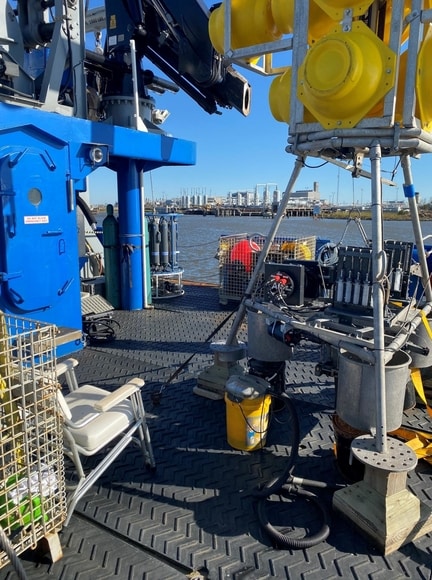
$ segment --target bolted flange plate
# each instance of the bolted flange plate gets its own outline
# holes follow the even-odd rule
[[[232,345],[228,345],[223,341],[217,341],[211,343],[210,347],[211,351],[215,354],[215,358],[221,362],[235,362],[242,359],[246,357],[246,345],[244,342],[240,342],[237,344]]]
[[[379,469],[396,472],[408,472],[415,468],[417,464],[417,457],[414,451],[404,443],[393,438],[387,437],[387,451],[384,453],[376,448],[376,441],[371,435],[363,435],[354,439],[351,446],[352,455],[361,462]]]

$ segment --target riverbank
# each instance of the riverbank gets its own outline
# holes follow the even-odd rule
[[[372,219],[372,211],[360,211],[355,209],[334,211],[332,210],[322,210],[320,214],[316,217],[319,219],[346,219],[349,217],[357,217],[363,220],[367,221]],[[410,213],[407,211],[402,211],[400,212],[383,212],[383,221],[410,221]],[[419,216],[422,221],[428,221],[432,220],[432,210],[422,210],[420,207],[419,212]]]

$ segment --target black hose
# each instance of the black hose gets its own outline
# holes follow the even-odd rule
[[[298,415],[295,407],[293,403],[286,393],[282,393],[277,395],[272,394],[272,398],[282,400],[290,415],[293,428],[293,438],[290,457],[286,468],[280,476],[266,483],[265,485],[254,492],[254,496],[257,497],[266,498],[273,494],[278,492],[281,488],[289,479],[294,468],[294,464],[298,457],[298,452],[300,441],[300,429]]]
[[[291,453],[287,466],[281,475],[265,484],[264,486],[254,492],[254,496],[258,498],[257,505],[257,515],[261,526],[279,549],[303,549],[311,547],[319,543],[327,538],[330,532],[329,523],[329,518],[326,509],[319,501],[316,495],[308,491],[303,489],[298,485],[293,485],[289,482],[293,480],[292,472],[294,468],[294,463],[298,456],[298,452],[300,440],[300,430],[298,416],[295,406],[286,393],[282,393],[274,396],[283,400],[284,404],[290,415],[293,428],[293,437]],[[276,494],[286,498],[296,495],[304,497],[314,503],[318,508],[321,513],[323,520],[323,524],[319,532],[311,536],[300,539],[291,538],[277,530],[269,521],[266,510],[267,500],[270,496]],[[328,487],[326,484],[312,480],[300,480],[304,484],[314,485],[316,487]]]
[[[92,212],[90,208],[83,198],[81,198],[78,194],[77,199],[77,204],[80,209],[81,210],[90,226],[94,229],[95,225],[96,225],[97,221]]]
[[[316,495],[304,489],[291,486],[284,486],[279,490],[279,494],[286,498],[295,495],[301,496],[314,503],[321,513],[323,520],[323,524],[320,530],[316,534],[300,539],[288,537],[280,532],[270,524],[266,510],[266,498],[261,498],[257,506],[257,513],[261,525],[268,535],[274,542],[277,548],[284,549],[305,549],[313,546],[323,541],[328,537],[330,530],[328,523],[328,514]]]

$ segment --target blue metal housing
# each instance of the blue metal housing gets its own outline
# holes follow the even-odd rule
[[[122,278],[125,289],[129,288],[125,295],[124,309],[143,309],[143,262],[142,258],[145,223],[141,224],[138,208],[139,191],[138,172],[151,170],[162,166],[195,164],[196,148],[194,143],[164,135],[138,131],[123,127],[94,122],[0,102],[0,210],[2,222],[0,238],[0,309],[5,312],[55,324],[61,329],[78,331],[59,341],[58,354],[67,354],[82,347],[80,332],[82,328],[76,202],[77,193],[85,190],[85,178],[100,167],[105,166],[118,171],[118,175],[129,176],[127,180],[118,179],[118,201],[124,217],[120,222],[120,238],[132,247],[130,259],[123,264]],[[95,161],[93,153],[96,147],[99,154]]]

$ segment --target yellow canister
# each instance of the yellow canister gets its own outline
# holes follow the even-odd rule
[[[229,445],[237,450],[252,451],[264,447],[266,442],[269,420],[269,414],[271,402],[271,397],[268,393],[269,385],[264,379],[251,375],[233,375],[227,380],[225,393],[227,440]]]

